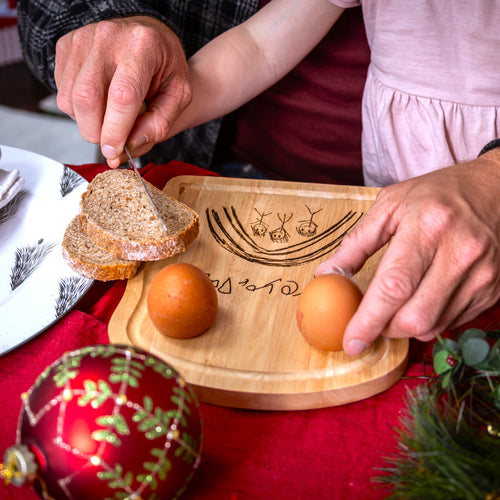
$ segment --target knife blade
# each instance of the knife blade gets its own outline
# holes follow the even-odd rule
[[[127,156],[129,165],[132,167],[135,173],[140,180],[149,199],[155,211],[167,234],[169,233],[168,229],[165,222],[161,216],[159,211],[140,173],[134,162],[130,152],[127,146],[125,145],[124,150]]]

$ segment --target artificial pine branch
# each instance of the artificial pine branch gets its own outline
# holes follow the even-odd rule
[[[388,458],[388,467],[381,469],[385,473],[374,481],[392,486],[393,493],[387,498],[394,500],[440,500],[444,498],[458,500],[500,500],[500,338],[492,345],[499,332],[486,332],[476,329],[471,329],[464,332],[457,341],[439,338],[433,352],[434,367],[437,375],[429,384],[425,384],[408,393],[407,412],[401,421],[401,427],[398,431],[398,453]]]

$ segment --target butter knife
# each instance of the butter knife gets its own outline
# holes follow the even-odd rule
[[[128,158],[128,163],[133,169],[135,173],[140,180],[149,199],[153,207],[167,234],[169,233],[165,222],[161,216],[159,210],[154,202],[152,197],[138,169],[135,164],[128,148],[125,145],[124,150]]]

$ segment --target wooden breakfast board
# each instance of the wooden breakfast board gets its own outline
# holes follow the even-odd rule
[[[266,410],[307,409],[339,405],[369,397],[386,389],[398,381],[406,367],[409,340],[380,338],[362,355],[352,358],[341,352],[325,352],[311,346],[303,338],[297,326],[295,316],[297,301],[301,291],[313,277],[315,267],[335,250],[345,233],[351,229],[371,205],[378,190],[374,188],[351,187],[320,184],[192,176],[180,176],[170,180],[163,190],[198,211],[200,218],[200,236],[184,253],[170,259],[145,264],[136,276],[128,281],[125,293],[109,323],[110,342],[135,345],[158,356],[176,368],[193,387],[201,401],[227,406]],[[197,338],[185,340],[167,338],[157,331],[148,317],[146,302],[149,283],[160,268],[177,261],[192,263],[207,272],[218,292],[219,307],[216,319],[208,331]],[[356,278],[362,289],[366,289],[381,256],[379,251],[365,265]]]

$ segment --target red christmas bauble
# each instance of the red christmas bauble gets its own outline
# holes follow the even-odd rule
[[[197,400],[191,388],[173,368],[156,357],[135,347],[115,345],[97,345],[66,353],[40,375],[30,390],[24,395],[17,440],[18,445],[26,445],[36,458],[39,478],[37,489],[42,496],[47,494],[57,500],[62,499],[87,500],[93,498],[150,500],[179,498],[201,461],[202,429]]]

